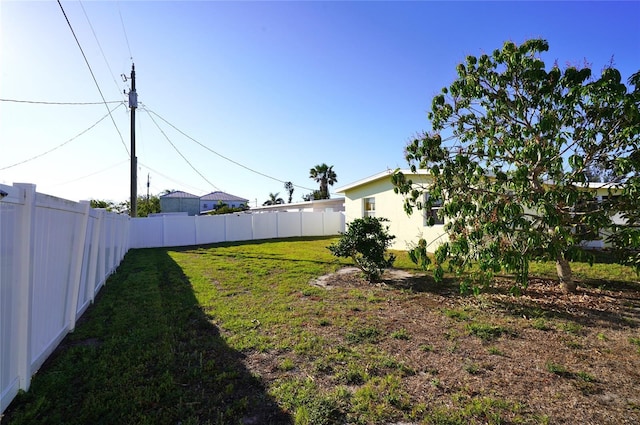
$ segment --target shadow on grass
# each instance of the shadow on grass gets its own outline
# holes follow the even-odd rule
[[[505,313],[515,317],[558,319],[577,323],[586,326],[607,326],[613,328],[640,328],[640,298],[637,285],[629,282],[608,282],[606,291],[602,291],[603,287],[602,281],[579,281],[577,293],[571,295],[561,294],[557,289],[545,290],[545,286],[539,286],[535,289],[530,286],[525,293],[528,297],[505,297],[492,301],[494,305]],[[558,284],[554,281],[548,287],[552,287]],[[502,294],[507,294],[503,289]]]
[[[230,348],[221,337],[218,329],[209,321],[199,305],[188,279],[164,249],[131,250],[116,273],[108,281],[96,302],[85,314],[74,332],[67,337],[34,378],[29,392],[19,394],[6,411],[2,423],[11,424],[63,423],[68,424],[112,424],[121,423],[156,424],[291,424],[293,419],[278,407],[261,382],[243,364],[243,354]]]
[[[390,279],[383,273],[383,282],[389,286],[397,289],[406,290],[418,293],[428,293],[445,296],[452,295],[463,297],[466,295],[460,293],[460,287],[459,280],[447,277],[438,282],[436,282],[431,273],[417,273],[411,271],[409,276],[398,278]]]

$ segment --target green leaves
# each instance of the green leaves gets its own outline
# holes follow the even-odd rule
[[[343,234],[338,242],[328,247],[332,254],[338,257],[352,258],[356,266],[362,270],[369,282],[375,282],[379,281],[385,268],[392,267],[396,257],[392,254],[387,256],[386,252],[395,236],[388,234],[388,226],[382,225],[389,219],[372,217],[367,216],[363,218],[354,220],[347,224],[347,231]]]
[[[628,79],[634,90],[627,89],[618,70],[607,67],[597,79],[588,67],[547,68],[540,54],[550,49],[546,40],[532,39],[518,45],[509,41],[491,55],[469,56],[457,68],[458,78],[434,97],[429,115],[433,132],[424,134],[406,147],[406,158],[412,171],[429,170],[433,181],[427,186],[416,186],[406,178],[393,181],[398,193],[405,197],[405,210],[409,213],[421,208],[425,191],[446,194],[442,208],[449,238],[446,250],[450,263],[460,274],[476,261],[482,270],[495,271],[497,267],[504,267],[514,272],[521,287],[526,285],[529,260],[538,257],[551,258],[568,253],[585,241],[604,231],[620,231],[621,225],[613,223],[611,216],[621,212],[640,226],[640,196],[634,196],[624,205],[608,203],[586,210],[584,206],[593,204],[593,194],[586,194],[586,171],[599,166],[604,175],[619,182],[629,181],[640,173],[640,123],[640,71]],[[635,240],[627,234],[609,240],[622,250],[624,241]]]

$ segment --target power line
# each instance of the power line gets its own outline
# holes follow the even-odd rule
[[[180,181],[166,175],[158,171],[139,161],[138,164],[146,168],[156,174],[168,180],[183,186],[191,188],[201,192],[207,192],[207,190],[202,189]]]
[[[61,0],[57,0],[60,8],[71,31],[76,42],[81,52],[87,66],[90,72],[96,86],[99,92],[105,106],[109,112],[109,115],[113,124],[128,155],[131,156],[121,133],[109,109],[104,96],[91,67],[79,41],[72,26],[60,1]]]
[[[143,108],[149,115],[153,114],[154,115],[163,121],[181,134],[194,142],[210,152],[234,164],[249,171],[262,176],[278,182],[283,184],[289,182],[274,177],[253,169],[240,163],[217,152],[193,138],[182,131],[156,113],[143,106]],[[308,188],[303,186],[293,184],[295,185],[292,186],[302,189],[314,191],[315,189]]]
[[[211,186],[217,190],[221,190],[212,183],[199,171],[194,167],[191,163],[178,149],[171,141],[165,133],[160,127],[151,115],[149,111],[145,108],[144,110],[146,111],[152,121],[174,149],[197,174],[201,177]]]
[[[87,13],[81,0],[79,0],[80,5],[84,14],[98,46],[107,67],[109,71],[113,81],[116,86],[118,92],[120,93],[120,87],[118,84],[104,52],[100,42],[95,31]]]
[[[112,109],[105,115],[92,125],[75,136],[64,142],[42,153],[32,157],[5,167],[1,168],[0,167],[0,171],[8,169],[31,161],[37,159],[50,153],[64,146],[69,143],[78,138],[92,129],[109,116],[114,111],[118,108],[124,104],[120,101],[118,105]]]
[[[28,104],[51,105],[79,106],[111,104],[118,103],[122,104],[123,102],[122,100],[101,102],[64,102],[42,101],[25,100],[9,99],[0,99],[1,102],[23,103]]]
[[[60,183],[56,183],[52,185],[53,187],[58,186],[67,185],[65,184],[73,183],[86,178],[90,177],[94,175],[99,174],[119,166],[124,163],[128,162],[128,160],[125,160],[118,163],[112,165],[103,169],[91,173],[65,182]]]
[[[129,43],[125,26],[122,16],[120,8],[120,3],[121,2],[117,1],[118,11],[120,18],[124,35],[130,57],[130,60],[133,60],[133,57]]]

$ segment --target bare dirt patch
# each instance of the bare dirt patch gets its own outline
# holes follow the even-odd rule
[[[380,284],[373,285],[367,282],[356,268],[346,268],[310,282],[314,286],[326,289],[334,297],[335,309],[328,313],[327,322],[332,321],[331,315],[348,315],[355,320],[381,329],[381,336],[373,345],[405,366],[409,372],[403,374],[402,385],[413,405],[423,404],[428,408],[464,408],[475,400],[499,400],[508,406],[501,411],[502,423],[604,424],[640,424],[640,294],[638,285],[622,284],[613,290],[581,286],[576,294],[563,294],[554,280],[533,279],[525,294],[516,298],[508,293],[509,279],[497,279],[492,289],[478,296],[461,295],[452,283],[437,285],[427,276],[398,270],[386,271]],[[263,353],[247,353],[247,364],[269,383],[286,375],[310,376],[327,393],[341,383],[334,372],[337,366],[329,365],[322,371],[310,364],[308,357],[300,356],[295,369],[283,372],[278,369],[280,357]],[[345,330],[309,320],[306,330],[324,338],[336,346],[349,345]],[[342,302],[358,289],[370,291],[376,300],[370,308],[345,310]],[[313,298],[301,296],[300,304],[319,302]],[[473,423],[490,423],[486,417]]]

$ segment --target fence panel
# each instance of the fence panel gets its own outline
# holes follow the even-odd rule
[[[205,216],[165,216],[133,219],[130,224],[130,248],[145,248],[199,245],[212,243],[307,236],[322,236],[337,235],[344,230],[345,224],[344,212],[270,212],[268,213],[240,214],[232,214]]]
[[[196,245],[196,233],[195,216],[177,216],[175,217],[164,217],[163,229],[164,235],[164,246],[183,246]]]
[[[341,212],[324,212],[324,235],[337,235],[345,231],[345,214]]]
[[[252,216],[249,214],[225,214],[225,232],[227,241],[244,241],[253,239],[253,231]]]
[[[20,388],[19,359],[19,351],[8,347],[17,347],[21,344],[20,333],[20,306],[18,302],[20,298],[20,288],[13,284],[20,278],[20,217],[21,208],[24,201],[20,198],[21,192],[16,188],[4,186],[0,188],[9,194],[0,204],[0,342],[0,415],[15,396]]]
[[[221,215],[214,215],[210,216],[199,216],[195,218],[196,232],[196,244],[200,245],[227,241],[226,240],[226,230],[225,217]]]
[[[277,218],[278,222],[278,237],[282,238],[303,236],[301,222],[301,212],[287,212],[285,213],[276,213]]]
[[[232,214],[205,217],[171,216],[135,219],[102,210],[90,209],[88,203],[78,203],[37,193],[34,185],[18,184],[12,186],[0,185],[0,189],[8,194],[0,202],[0,415],[20,389],[28,390],[31,377],[53,351],[66,334],[74,329],[76,321],[92,302],[110,274],[114,272],[130,248],[197,245],[220,242],[305,236],[335,235],[344,229],[344,215],[339,212],[293,212],[250,214]]]
[[[279,218],[282,214],[263,213],[252,215],[253,239],[259,240],[264,239],[279,238]]]
[[[87,308],[93,299],[90,289],[93,289],[90,284],[91,283],[90,274],[92,253],[96,248],[93,242],[94,228],[97,227],[98,221],[97,211],[93,210],[89,210],[87,219],[86,230],[86,234],[84,240],[80,279],[79,282],[76,313],[76,318],[78,318]]]
[[[81,217],[81,210],[72,203],[36,193],[34,241],[34,255],[32,259],[33,280],[32,287],[33,294],[31,336],[31,349],[32,369],[37,369],[66,334],[69,314],[69,293],[75,256],[79,254],[80,250],[74,250],[74,242],[78,237],[78,222]]]
[[[163,239],[163,217],[150,217],[148,218],[135,218],[131,220],[131,238],[132,248],[143,248],[164,246]]]
[[[325,214],[324,212],[318,213],[303,212],[301,215],[301,225],[302,233],[306,236],[320,236],[324,235],[324,218]]]
[[[34,185],[18,184],[12,186],[0,185],[0,189],[9,194],[0,201],[0,415],[20,389],[27,390],[32,376],[70,330],[74,329],[77,318],[84,312],[107,277],[116,269],[129,247],[129,217],[90,209],[89,203],[78,203],[42,194],[36,193]]]

